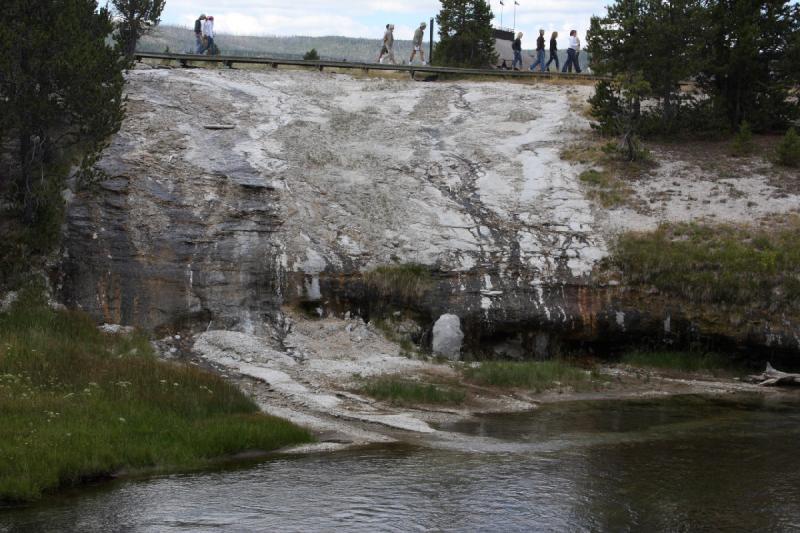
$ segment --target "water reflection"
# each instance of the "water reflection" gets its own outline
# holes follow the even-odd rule
[[[800,406],[796,403],[765,404],[758,399],[730,402],[685,398],[670,401],[556,405],[528,415],[494,416],[457,424],[448,429],[529,444],[521,453],[472,453],[395,447],[328,455],[278,459],[245,469],[126,482],[53,500],[36,508],[0,513],[0,531],[341,531],[477,530],[488,531],[636,531],[787,530],[800,527],[800,440]]]

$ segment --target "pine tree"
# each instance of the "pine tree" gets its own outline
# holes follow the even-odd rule
[[[450,66],[483,68],[496,63],[497,57],[494,47],[494,38],[491,22],[494,17],[490,7],[485,0],[441,0],[441,10],[436,19],[439,29],[439,41],[435,47],[432,60],[436,64]]]
[[[132,59],[139,39],[151,28],[158,25],[166,0],[112,0],[112,4],[120,19],[117,29],[117,40],[126,59]]]
[[[713,99],[719,110],[728,120],[731,129],[736,129],[743,120],[747,120],[755,131],[784,127],[797,114],[789,99],[789,88],[800,81],[796,64],[792,64],[793,56],[797,57],[796,50],[800,20],[797,5],[792,6],[784,0],[711,0],[701,22],[706,29],[701,53],[705,59],[697,79],[705,92]]]
[[[622,75],[627,76],[640,75],[650,86],[651,94],[647,95],[658,100],[662,122],[673,120],[680,104],[679,82],[690,78],[698,69],[698,55],[696,43],[701,39],[695,19],[701,11],[700,0],[619,0],[609,7],[605,17],[592,17],[587,38],[589,51],[592,55],[592,68],[599,74],[614,76]]]
[[[10,200],[20,208],[21,218],[29,227],[46,227],[46,231],[57,231],[64,179],[71,165],[78,161],[88,168],[107,141],[108,137],[119,128],[123,114],[123,70],[118,51],[106,43],[113,29],[111,15],[107,9],[98,7],[96,0],[4,0],[4,22],[0,27],[0,175],[10,180]]]

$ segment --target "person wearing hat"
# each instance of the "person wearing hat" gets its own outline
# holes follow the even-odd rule
[[[203,33],[203,25],[206,19],[206,15],[202,13],[196,21],[195,20],[194,30],[196,38],[196,54],[202,54],[204,50]]]
[[[413,48],[409,62],[410,65],[412,63],[417,52],[419,52],[422,65],[426,65],[424,53],[423,42],[425,30],[427,26],[425,22],[421,22],[419,28],[415,31],[412,42]]]
[[[209,53],[213,53],[214,47],[214,39],[215,35],[214,28],[214,16],[208,16],[203,26],[203,36],[205,40],[204,48],[204,52],[208,51]]]

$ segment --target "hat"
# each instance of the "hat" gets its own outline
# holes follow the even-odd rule
[[[208,20],[212,20],[213,22],[214,18],[213,16],[208,16],[207,18]]]
[[[426,22],[421,22],[420,27],[426,28],[425,27],[427,26]]]
[[[205,14],[201,14],[199,17],[199,19],[205,19],[207,18]]]

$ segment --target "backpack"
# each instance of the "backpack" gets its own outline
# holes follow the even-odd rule
[[[194,32],[196,33],[200,33],[202,32],[201,25],[201,20],[199,19],[198,18],[195,22]]]

